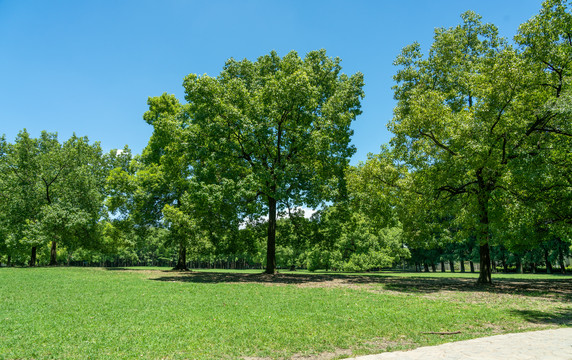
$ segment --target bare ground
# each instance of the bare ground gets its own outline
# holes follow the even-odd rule
[[[568,279],[551,279],[547,280],[531,279],[493,279],[493,285],[485,286],[476,284],[475,279],[471,278],[444,278],[387,276],[382,274],[368,275],[320,274],[295,273],[261,274],[257,273],[197,272],[179,272],[155,270],[144,270],[152,280],[203,283],[252,283],[276,286],[295,285],[301,287],[341,287],[377,290],[383,292],[390,292],[406,294],[427,294],[453,292],[471,292],[516,295],[558,299],[572,301],[572,281]],[[129,271],[140,271],[138,270],[125,270]]]

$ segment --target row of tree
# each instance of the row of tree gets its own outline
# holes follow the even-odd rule
[[[187,269],[189,263],[214,265],[257,266],[264,262],[266,273],[274,273],[277,267],[363,271],[406,263],[420,270],[447,261],[464,271],[465,262],[479,261],[479,283],[491,283],[492,262],[521,269],[524,261],[533,269],[542,263],[550,272],[554,263],[562,269],[570,252],[572,215],[572,128],[571,122],[572,18],[570,1],[546,0],[539,14],[521,26],[512,43],[499,36],[496,26],[482,23],[480,17],[470,11],[462,15],[462,25],[436,31],[428,56],[422,55],[419,43],[405,47],[396,60],[395,112],[388,128],[395,134],[390,144],[358,166],[348,165],[355,148],[350,145],[351,123],[359,115],[364,82],[361,72],[350,76],[341,73],[340,59],[327,57],[325,50],[309,52],[303,59],[294,51],[281,58],[274,52],[252,61],[229,59],[218,77],[190,75],[184,79],[185,103],[168,94],[149,99],[144,119],[155,130],[142,154],[133,157],[128,148],[103,155],[99,145],[75,136],[61,144],[54,134],[44,133],[35,140],[22,130],[13,144],[0,141],[0,252],[8,263],[29,252],[29,265],[35,265],[37,249],[49,244],[49,264],[57,264],[59,251],[70,262],[82,260],[103,264],[135,263],[162,264],[176,258],[176,269]],[[310,219],[303,216],[301,206],[319,209]]]
[[[113,152],[104,156],[98,143],[90,144],[87,138],[74,135],[63,143],[58,140],[57,134],[42,132],[39,138],[32,138],[27,131],[23,130],[18,135],[14,143],[8,143],[4,137],[0,138],[0,197],[2,206],[0,208],[0,254],[5,256],[5,263],[9,264],[14,260],[22,264],[23,254],[28,254],[28,266],[36,266],[38,250],[49,246],[49,265],[57,264],[59,246],[70,256],[76,250],[88,250],[111,251],[118,246],[108,243],[113,240],[113,233],[104,204],[107,194],[106,187],[109,171],[118,165],[120,157]]]

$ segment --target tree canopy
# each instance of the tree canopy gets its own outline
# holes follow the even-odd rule
[[[184,85],[188,103],[185,108],[192,124],[195,136],[192,143],[197,161],[194,168],[195,174],[202,181],[214,181],[205,178],[204,169],[213,163],[227,170],[218,181],[228,180],[240,183],[240,187],[246,190],[244,201],[256,202],[257,213],[247,214],[254,216],[264,212],[268,213],[267,258],[266,272],[271,273],[275,271],[276,226],[277,212],[286,208],[303,205],[316,206],[325,200],[333,199],[350,157],[355,150],[349,143],[352,132],[350,124],[360,112],[360,100],[363,96],[363,76],[359,73],[349,76],[341,73],[340,58],[330,59],[323,50],[309,52],[302,60],[294,50],[281,59],[274,51],[254,61],[229,59],[218,77],[190,75],[185,78]]]
[[[480,261],[479,283],[491,284],[493,269],[502,263],[503,270],[544,267],[550,273],[555,262],[564,273],[572,239],[572,3],[568,0],[546,0],[538,14],[520,26],[513,40],[500,37],[497,28],[472,11],[462,14],[459,26],[435,29],[433,43],[425,56],[417,42],[405,47],[395,60],[394,113],[388,127],[393,133],[392,140],[364,162],[349,165],[356,148],[350,143],[353,122],[361,113],[364,83],[363,74],[344,75],[339,58],[328,57],[325,50],[312,51],[301,57],[294,50],[281,57],[274,51],[255,60],[227,60],[218,76],[190,74],[183,79],[184,101],[166,93],[149,99],[142,119],[154,129],[142,154],[132,154],[128,147],[103,155],[99,144],[74,135],[61,143],[55,133],[44,132],[36,139],[23,129],[12,143],[0,137],[0,262],[57,265],[64,257],[102,264],[168,264],[182,271],[194,265],[259,267],[272,274],[278,267],[357,271],[368,271],[397,265],[436,270],[436,263],[455,271],[455,260],[465,272],[465,261]],[[303,208],[311,208],[313,216],[305,217]]]
[[[400,68],[396,75],[395,97],[398,102],[393,119],[388,128],[396,135],[392,141],[397,160],[408,165],[416,191],[422,193],[426,204],[453,209],[457,225],[475,232],[480,247],[481,271],[479,283],[491,283],[489,246],[493,229],[501,232],[507,218],[506,205],[507,199],[524,191],[525,178],[534,179],[535,194],[545,196],[543,190],[562,182],[556,177],[548,181],[546,173],[538,173],[545,166],[532,165],[539,162],[557,171],[546,163],[566,152],[562,146],[569,143],[570,131],[569,117],[560,110],[561,98],[568,93],[570,59],[568,55],[572,45],[569,40],[572,24],[569,12],[564,11],[564,4],[557,0],[544,3],[542,12],[520,27],[516,40],[520,48],[515,48],[499,36],[495,26],[482,23],[480,17],[470,11],[462,15],[463,23],[453,28],[436,30],[434,42],[427,57],[421,55],[419,43],[406,47],[394,63]]]
[[[14,144],[4,143],[3,168],[2,184],[11,191],[3,191],[3,202],[8,211],[4,221],[12,236],[18,240],[11,242],[13,247],[31,247],[31,255],[29,263],[33,267],[36,262],[36,250],[38,246],[49,242],[51,246],[50,264],[55,265],[57,261],[57,242],[62,243],[70,250],[81,246],[96,247],[100,220],[103,215],[102,203],[106,172],[99,144],[90,144],[86,137],[73,136],[62,144],[58,141],[57,134],[42,132],[40,138],[31,138],[25,129],[18,136]]]

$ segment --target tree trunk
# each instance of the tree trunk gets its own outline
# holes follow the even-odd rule
[[[7,258],[7,267],[10,267],[11,265],[11,255],[8,255]]]
[[[275,237],[276,235],[276,198],[268,197],[269,218],[268,223],[267,251],[267,261],[265,273],[270,274],[274,274],[276,267],[276,253],[275,255],[276,241]]]
[[[488,202],[489,198],[488,189],[484,185],[484,181],[479,172],[477,175],[481,193],[478,195],[480,228],[478,234],[480,262],[479,277],[477,281],[478,284],[492,284],[491,264],[491,260],[489,244],[490,236],[489,230],[488,207]]]
[[[436,267],[435,263],[433,263],[431,264],[432,272],[436,272]]]
[[[56,241],[52,241],[51,246],[50,258],[50,262],[49,264],[50,266],[54,266],[57,265],[57,245]]]
[[[558,258],[561,271],[562,274],[566,274],[566,268],[564,260],[565,254],[565,248],[567,249],[567,247],[565,243],[560,239],[562,238],[558,238],[558,245],[559,243],[558,250]],[[566,250],[567,254],[569,252]]]
[[[477,281],[478,284],[492,284],[491,270],[490,251],[488,243],[484,243],[486,244],[480,246],[480,270],[479,277]]]
[[[425,272],[429,272],[429,267],[427,263],[428,262],[425,262],[423,263]]]
[[[559,252],[559,256],[558,254],[560,269],[562,274],[566,274],[566,268],[564,260],[564,251],[562,247],[560,247]]]
[[[518,274],[522,274],[523,272],[523,267],[522,262],[520,256],[516,255],[516,269]]]
[[[473,273],[475,272],[474,265],[473,261],[471,261],[469,262],[470,266],[470,272]]]
[[[34,245],[34,247],[32,247],[30,261],[29,260],[29,265],[30,267],[34,267],[36,264],[36,255],[37,249]]]
[[[450,272],[454,273],[455,271],[454,263],[453,261],[449,261],[450,268]]]
[[[552,265],[550,261],[549,260],[549,252],[547,248],[545,248],[544,251],[544,255],[546,267],[546,272],[549,274],[551,274],[553,271]]]
[[[173,270],[188,270],[187,266],[186,265],[186,254],[187,250],[185,245],[181,244],[180,243],[178,254],[178,260],[176,265]]]
[[[460,269],[461,273],[465,273],[465,263],[462,259],[460,262]]]
[[[445,272],[445,262],[443,261],[440,262],[441,268],[441,272]]]

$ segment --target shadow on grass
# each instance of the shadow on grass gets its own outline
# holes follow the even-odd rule
[[[536,324],[559,325],[572,325],[572,310],[564,308],[560,308],[553,311],[525,310],[518,310],[514,309],[509,311],[513,314],[521,317],[528,322]]]
[[[572,281],[565,279],[502,279],[493,279],[493,284],[488,286],[478,285],[474,279],[450,278],[446,279],[440,278],[402,278],[397,281],[389,281],[384,288],[395,291],[413,293],[431,293],[443,291],[476,292],[484,292],[519,295],[538,297],[555,296],[572,301]]]
[[[303,285],[319,287],[365,285],[381,285],[384,289],[398,292],[428,294],[443,291],[474,292],[484,292],[520,295],[536,297],[543,297],[552,296],[572,301],[572,282],[568,279],[535,279],[531,280],[525,279],[493,279],[493,285],[489,286],[477,285],[475,278],[440,278],[385,276],[378,273],[374,276],[364,275],[320,274],[286,273],[281,273],[273,275],[256,273],[208,272],[191,272],[175,273],[168,271],[162,271],[165,275],[152,279],[158,281],[202,283],[253,283],[287,285]]]
[[[180,272],[185,273],[191,271],[189,270],[173,270],[173,269],[169,267],[168,269],[163,268],[147,267],[140,267],[136,268],[124,267],[104,267],[103,269],[107,271],[119,271],[140,272],[165,272],[163,273]]]

